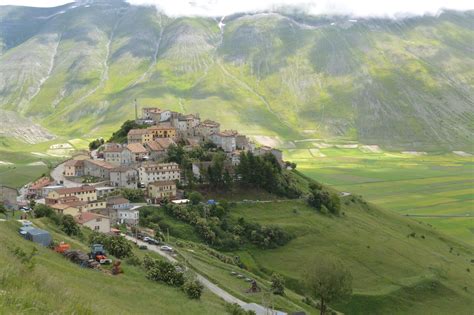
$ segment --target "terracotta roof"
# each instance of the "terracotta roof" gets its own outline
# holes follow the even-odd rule
[[[128,132],[128,136],[133,135],[141,135],[151,133],[151,131],[147,129],[132,129]]]
[[[91,186],[85,185],[84,186],[78,187],[66,188],[56,189],[55,191],[59,194],[61,195],[70,193],[87,192],[91,192],[95,191],[95,188]]]
[[[121,196],[117,196],[119,197],[112,197],[107,199],[107,204],[115,205],[120,204],[126,204],[131,202],[127,199]]]
[[[124,149],[123,148],[120,144],[112,143],[108,143],[110,144],[106,144],[104,151],[104,153],[107,152],[120,152]]]
[[[32,189],[40,189],[46,186],[47,186],[53,182],[49,177],[43,177],[34,182],[32,184],[29,188]]]
[[[94,160],[88,159],[90,160],[85,160],[100,167],[111,170],[112,169],[116,167],[116,166],[102,160]]]
[[[143,153],[147,153],[147,151],[145,147],[140,143],[130,143],[132,144],[128,144],[127,147],[131,152],[136,154]]]
[[[176,182],[174,181],[157,181],[149,183],[149,185],[150,185],[158,187],[173,185],[176,186]]]
[[[59,203],[67,203],[79,201],[79,198],[75,196],[68,196],[64,197],[61,197],[56,200]]]
[[[69,160],[64,163],[65,167],[66,166],[74,167],[83,166],[84,163],[83,160]]]
[[[175,128],[173,127],[168,123],[164,124],[156,125],[146,128],[149,130],[167,130],[171,129],[175,130]]]
[[[234,137],[238,135],[238,132],[235,130],[225,130],[223,131],[215,134],[218,135],[222,137]]]
[[[171,163],[143,163],[141,167],[146,170],[151,169],[163,169],[163,168],[171,166],[173,168],[171,169],[179,170],[179,166],[178,164],[174,162],[169,162]]]
[[[146,145],[150,151],[164,151],[164,149],[159,143],[155,141],[150,141],[152,142],[148,142]]]
[[[92,220],[94,220],[98,218],[108,218],[105,216],[101,215],[90,212],[83,212],[75,217],[75,219],[79,224],[83,224]]]
[[[211,127],[219,127],[220,125],[219,123],[208,119],[204,120],[201,124],[202,126]]]
[[[154,140],[162,147],[162,148],[166,150],[168,149],[170,145],[175,144],[177,144],[170,138],[158,138]]]
[[[110,171],[113,172],[125,172],[130,170],[134,170],[134,168],[126,166],[119,166],[114,168]]]

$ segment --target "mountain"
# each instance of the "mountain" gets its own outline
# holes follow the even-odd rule
[[[273,135],[285,140],[307,138],[343,138],[394,149],[450,150],[471,150],[470,136],[473,132],[474,38],[473,12],[447,11],[438,16],[427,16],[402,19],[368,19],[354,20],[349,17],[309,16],[302,14],[278,12],[233,15],[224,19],[224,26],[219,27],[220,18],[183,17],[171,18],[157,11],[155,7],[133,6],[118,0],[97,0],[73,3],[53,8],[35,8],[0,5],[0,111],[9,115],[5,126],[16,126],[18,120],[30,122],[25,133],[40,129],[47,140],[52,136],[88,139],[99,135],[107,136],[126,118],[134,118],[134,98],[142,106],[159,106],[187,112],[198,112],[203,116],[221,121],[225,127],[238,129],[252,135]],[[4,137],[18,137],[18,127],[12,134],[7,127],[2,133]]]

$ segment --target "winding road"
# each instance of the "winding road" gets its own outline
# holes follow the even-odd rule
[[[258,315],[286,315],[287,313],[271,309],[266,308],[261,305],[254,303],[249,303],[245,302],[230,294],[216,285],[200,274],[196,273],[197,278],[205,287],[228,303],[237,304],[246,310],[250,310],[254,311]],[[139,245],[143,245],[147,246],[148,250],[152,251],[157,253],[171,262],[175,263],[179,262],[175,258],[166,252],[160,250],[158,246],[152,245],[127,235],[126,234],[125,238]]]

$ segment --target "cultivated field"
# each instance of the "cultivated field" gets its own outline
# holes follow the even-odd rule
[[[314,179],[343,191],[361,195],[366,199],[379,206],[405,214],[427,215],[427,219],[419,216],[418,220],[428,222],[441,230],[466,242],[474,245],[474,157],[464,157],[454,154],[423,154],[384,152],[380,150],[373,152],[360,147],[354,148],[329,145],[322,145],[318,142],[297,143],[297,148],[285,150],[284,159],[298,163],[298,170]],[[462,217],[430,217],[431,215],[460,216]]]

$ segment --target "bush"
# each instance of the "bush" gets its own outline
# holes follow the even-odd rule
[[[140,264],[142,263],[141,261],[137,256],[133,255],[131,255],[125,259],[125,263],[129,265],[136,266],[142,265]]]
[[[202,293],[204,287],[203,286],[197,279],[189,279],[183,284],[182,288],[183,290],[187,295],[190,299],[200,299],[200,297]]]
[[[52,208],[43,204],[36,204],[34,210],[34,214],[35,218],[47,217],[51,217],[50,218],[56,214]]]
[[[204,199],[202,195],[198,192],[191,192],[188,197],[189,201],[190,199],[191,204],[196,205],[198,204]]]
[[[228,303],[226,305],[226,312],[232,315],[256,315],[256,313],[254,311],[250,310],[247,311],[245,310],[237,304],[236,303],[232,304]]]
[[[70,236],[75,235],[77,236],[82,234],[79,226],[71,215],[63,215],[60,220],[61,230]]]
[[[184,277],[183,273],[178,271],[175,265],[171,263],[166,261],[162,261],[154,259],[147,255],[146,255],[143,262],[143,265],[147,272],[147,278],[156,281],[160,281],[173,286],[182,286],[184,283]]]
[[[273,294],[280,295],[284,295],[284,280],[282,276],[278,274],[274,273],[271,278],[271,287]]]
[[[128,257],[132,255],[132,247],[130,243],[123,237],[118,235],[108,235],[94,231],[89,237],[89,244],[102,244],[107,251],[112,255],[118,258],[124,258]]]

